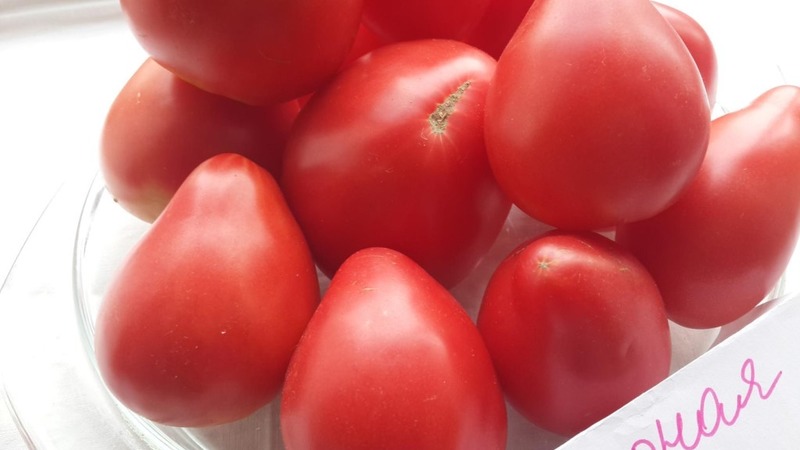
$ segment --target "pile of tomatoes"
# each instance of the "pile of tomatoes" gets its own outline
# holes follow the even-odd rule
[[[693,328],[714,328],[741,317],[765,297],[785,269],[800,227],[800,90],[792,85],[773,88],[744,109],[711,120],[717,76],[714,48],[699,23],[674,8],[644,0],[585,2],[551,0],[381,1],[377,0],[211,1],[120,0],[129,25],[150,58],[135,73],[110,108],[102,137],[101,167],[109,192],[129,213],[152,224],[118,272],[103,301],[96,325],[96,357],[102,377],[113,394],[131,410],[163,425],[202,427],[239,420],[280,396],[282,436],[287,449],[502,449],[507,445],[507,403],[539,427],[568,437],[579,432],[667,377],[670,365],[669,320]],[[487,269],[487,259],[512,210],[542,225]],[[474,318],[465,311],[464,286],[479,288],[480,306]]]

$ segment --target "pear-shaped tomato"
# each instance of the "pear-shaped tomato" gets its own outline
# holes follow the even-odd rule
[[[334,277],[319,307],[302,338],[288,370],[281,403],[281,426],[287,450],[372,450],[376,449],[455,450],[489,450],[506,448],[506,409],[488,352],[474,324],[456,300],[415,262],[398,252],[383,248],[369,248],[358,252],[346,260]]]
[[[617,229],[617,240],[637,255],[653,275],[661,290],[670,318],[681,325],[696,328],[712,328],[733,321],[755,307],[772,289],[785,269],[794,250],[800,230],[800,87],[780,86],[765,92],[748,107],[715,119],[711,126],[711,137],[706,158],[697,177],[677,203],[658,215],[647,220],[622,226]]]
[[[590,1],[536,0],[498,61],[496,73],[486,98],[486,139],[489,161],[499,184],[516,205],[535,218],[556,227],[593,230],[650,217],[673,203],[697,172],[706,149],[710,117],[708,100],[700,74],[683,41],[648,0]]]
[[[221,154],[202,163],[180,187],[166,208],[139,242],[114,278],[102,302],[96,324],[95,347],[99,371],[111,392],[131,410],[159,423],[181,426],[205,426],[240,419],[272,400],[281,386],[290,356],[319,300],[319,285],[308,247],[273,178],[263,168],[236,154]]]

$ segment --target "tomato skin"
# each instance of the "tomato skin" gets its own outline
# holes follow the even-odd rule
[[[481,20],[466,41],[472,45],[485,51],[496,59],[501,56],[502,52],[521,23],[526,14],[533,4],[533,0],[492,0],[488,6]]]
[[[796,245],[800,228],[800,188],[797,181],[800,176],[800,87],[782,86],[767,91],[746,108],[717,118],[712,122],[710,142],[706,158],[696,179],[676,203],[661,213],[647,220],[617,227],[616,239],[641,259],[659,284],[670,319],[684,326],[695,328],[711,328],[731,322],[756,306],[774,286],[785,269]]]
[[[483,110],[485,93],[494,70],[495,61],[481,51],[458,41],[422,40],[386,45],[358,60],[312,98],[299,115],[290,134],[284,159],[282,185],[289,203],[305,233],[319,267],[330,277],[345,259],[359,249],[377,246],[394,248],[415,260],[448,288],[465,277],[498,236],[511,204],[497,186],[488,164],[483,137]],[[443,127],[435,114],[450,96],[460,95]]]
[[[346,59],[345,60],[345,66],[349,64],[368,53],[390,43],[391,42],[378,36],[362,23],[359,27],[354,42]]]
[[[294,354],[287,375],[281,403],[281,428],[287,450],[434,449],[488,450],[506,448],[506,409],[488,352],[474,324],[452,295],[409,258],[391,249],[369,248],[360,251],[348,258],[334,277]]]
[[[648,0],[579,3],[554,0],[537,0],[498,61],[496,74],[486,98],[486,142],[490,163],[499,184],[516,205],[538,220],[563,229],[595,230],[652,216],[676,200],[698,170],[707,144],[710,110],[700,75],[683,42]]]
[[[669,371],[671,350],[668,322],[656,283],[641,264],[624,249],[607,238],[588,232],[569,232],[558,230],[543,234],[521,245],[500,264],[490,280],[479,312],[477,324],[490,352],[502,387],[509,402],[526,418],[544,429],[564,435],[575,434],[609,414],[666,377]]]
[[[236,152],[259,164],[277,177],[280,173],[283,152],[290,128],[300,108],[296,101],[261,107],[250,106],[223,97],[208,93],[187,83],[148,58],[133,75],[116,97],[109,110],[103,127],[100,145],[100,163],[103,176],[109,191],[123,208],[144,221],[151,222],[159,215],[181,183],[197,165],[214,155],[225,152]]]
[[[703,27],[693,18],[684,12],[668,5],[653,2],[654,6],[669,23],[678,34],[688,49],[701,75],[709,101],[709,105],[713,106],[716,102],[716,95],[718,80],[718,66],[716,54],[713,43]]]
[[[312,92],[329,78],[335,74],[348,54],[360,22],[363,0],[234,0],[222,2],[207,0],[120,0],[121,7],[129,26],[140,44],[158,62],[184,79],[205,90],[251,104],[263,104],[287,101]]]
[[[264,169],[239,155],[223,154],[210,158],[191,173],[163,212],[133,250],[113,280],[100,307],[96,323],[95,352],[100,374],[111,392],[131,410],[155,422],[177,426],[208,426],[240,419],[272,400],[280,389],[290,357],[319,300],[319,287],[313,262],[302,235],[282,197],[278,185]]]
[[[427,0],[408,0],[401,2],[397,2],[378,0],[364,0],[363,20],[365,25],[377,35],[390,42],[432,38],[443,39],[464,40],[469,36],[482,18],[487,7],[492,0],[455,0],[431,2]]]

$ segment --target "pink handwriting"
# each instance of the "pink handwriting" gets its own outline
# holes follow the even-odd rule
[[[743,394],[737,394],[735,404],[729,408],[723,403],[718,394],[712,387],[706,387],[700,398],[700,405],[695,414],[696,434],[690,439],[689,433],[694,427],[688,430],[684,428],[684,419],[680,412],[675,414],[675,432],[674,437],[667,437],[662,420],[656,419],[655,424],[658,439],[654,441],[647,439],[640,439],[633,443],[631,450],[664,450],[676,448],[687,450],[692,450],[698,447],[703,438],[709,438],[715,435],[721,426],[733,426],[749,403],[754,394],[764,400],[770,398],[782,374],[780,370],[765,391],[763,384],[756,380],[755,365],[753,359],[747,358],[741,367],[740,376],[747,391]]]

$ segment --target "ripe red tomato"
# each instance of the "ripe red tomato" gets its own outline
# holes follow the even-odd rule
[[[482,18],[487,7],[492,0],[452,0],[444,1],[412,0],[400,1],[364,0],[363,20],[366,26],[382,38],[390,42],[409,40],[435,38],[462,40],[469,36]]]
[[[364,55],[384,45],[391,43],[377,35],[364,25],[362,24],[359,28],[353,44],[347,57],[344,63],[346,65],[354,61]]]
[[[289,130],[299,110],[297,102],[258,107],[250,106],[206,92],[180,79],[151,59],[147,59],[122,89],[108,111],[101,138],[100,153],[101,170],[108,189],[121,206],[142,220],[152,222],[159,215],[181,183],[197,165],[214,155],[225,152],[237,152],[279,176],[283,153]]]
[[[198,0],[121,0],[121,7],[135,36],[144,49],[158,62],[181,77],[205,90],[251,104],[262,104],[286,101],[310,93],[338,71],[349,51],[360,23],[363,0],[238,0],[220,1]]]
[[[702,77],[710,105],[714,105],[716,101],[718,70],[716,54],[713,43],[703,27],[693,18],[684,12],[673,7],[661,3],[653,2],[657,9],[676,31],[692,56]]]
[[[774,286],[785,269],[794,250],[800,228],[800,87],[783,86],[766,91],[748,107],[713,120],[707,156],[696,179],[676,203],[660,214],[647,220],[622,226],[617,229],[617,240],[632,251],[648,268],[660,286],[670,319],[682,325],[695,328],[711,328],[731,322],[755,307]]]
[[[158,423],[179,426],[206,426],[240,419],[272,400],[281,386],[290,357],[319,300],[319,285],[311,256],[298,226],[285,203],[278,186],[268,172],[240,155],[225,154],[212,157],[191,173],[159,217],[130,254],[107,291],[96,321],[95,348],[99,370],[110,391],[131,410]]]
[[[348,259],[334,277],[317,311],[311,320],[292,358],[283,390],[280,423],[287,450],[343,450],[404,449],[427,450],[469,449],[480,450],[504,449],[506,441],[506,409],[488,352],[474,324],[453,296],[409,258],[395,251],[381,248],[370,248],[358,252]]]
[[[542,428],[565,435],[572,435],[606,416],[667,376],[670,368],[671,348],[668,322],[658,288],[642,264],[620,246],[603,236],[587,232],[552,231],[523,244],[500,264],[488,284],[479,313],[477,325],[489,349],[502,387],[510,403],[525,417]]]
[[[628,0],[589,2],[537,0],[500,58],[486,103],[486,142],[490,163],[500,186],[520,208],[538,220],[560,228],[579,229],[599,229],[652,216],[673,202],[695,175],[706,150],[710,117],[708,101],[698,70],[679,37],[648,0]]]
[[[484,99],[496,62],[483,52],[461,42],[442,40],[420,40],[387,45],[354,62],[327,86],[316,93],[300,113],[291,132],[284,158],[282,185],[288,201],[304,231],[320,269],[330,276],[346,258],[359,249],[377,246],[394,248],[415,260],[448,288],[464,278],[496,239],[511,206],[495,182],[487,161],[483,135]]]

